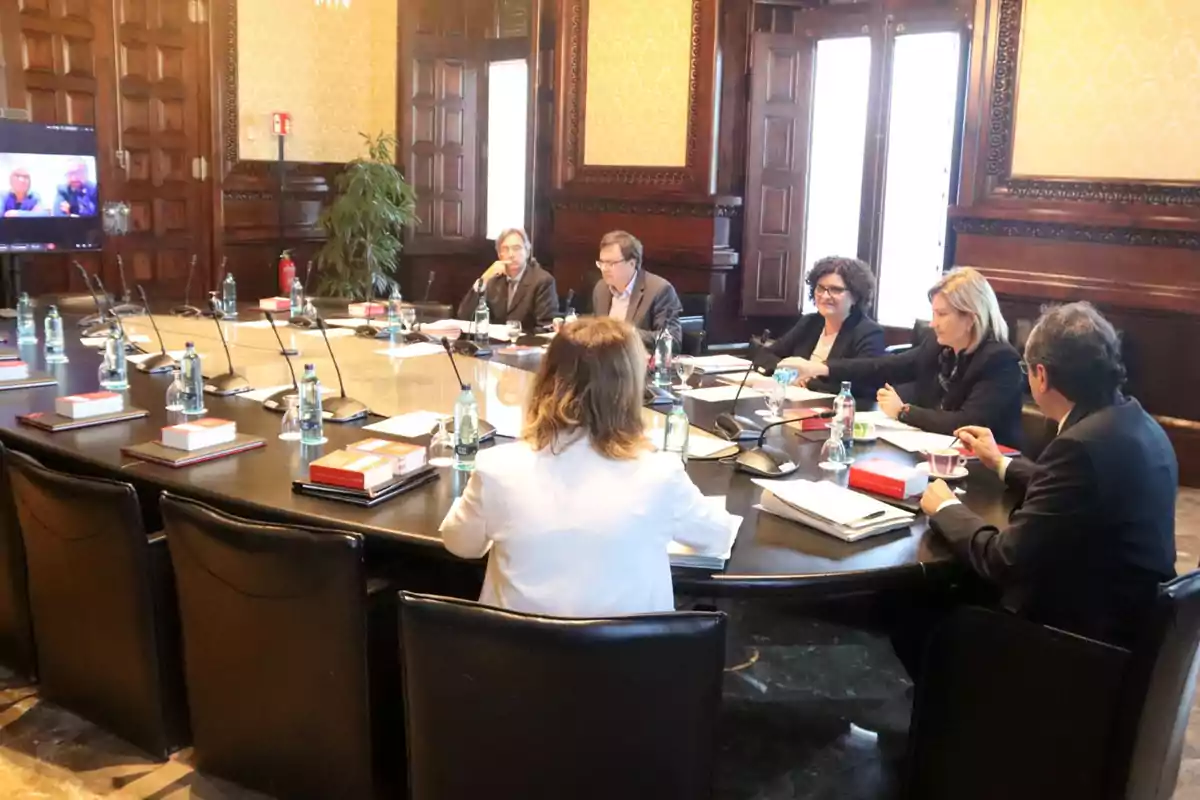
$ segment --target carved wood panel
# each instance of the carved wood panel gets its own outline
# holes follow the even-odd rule
[[[803,268],[802,249],[810,90],[813,53],[812,40],[777,34],[755,34],[753,47],[746,204],[743,258],[742,313],[749,315],[789,315],[797,312]]]

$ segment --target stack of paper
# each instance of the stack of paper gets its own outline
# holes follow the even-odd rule
[[[754,483],[764,490],[758,508],[780,517],[803,524],[848,542],[853,542],[872,536],[909,526],[915,518],[914,514],[830,482],[801,480],[783,481],[770,481],[755,479]]]
[[[692,362],[697,373],[708,374],[715,374],[724,372],[739,371],[746,372],[751,366],[751,362],[746,359],[728,355],[715,355],[692,358]]]
[[[785,397],[787,401],[800,402],[832,398],[836,395],[813,391],[800,386],[789,385],[785,389]],[[751,371],[746,381],[746,387],[753,387],[762,392],[768,391],[775,379]],[[739,385],[747,373],[743,371],[721,375],[718,380],[732,384]]]
[[[669,561],[672,566],[705,569],[723,569],[731,555],[733,546],[741,526],[743,518],[735,515],[732,519],[727,545],[719,550],[711,552],[701,552],[681,543],[673,541],[668,544]],[[703,498],[704,503],[724,510],[726,506],[726,496],[707,496]]]
[[[738,395],[739,386],[731,385],[722,385],[709,387],[686,389],[679,393],[701,402],[720,402],[734,400]],[[763,397],[762,393],[748,386],[741,390],[740,398],[754,397]]]
[[[953,436],[930,433],[914,429],[902,430],[885,430],[879,432],[880,439],[908,452],[917,453],[927,453],[952,448],[958,440]]]
[[[473,321],[446,319],[423,326],[432,329],[458,328],[464,335],[471,335],[475,329]],[[498,341],[509,341],[510,338],[506,324],[489,324],[488,331],[489,338]]]

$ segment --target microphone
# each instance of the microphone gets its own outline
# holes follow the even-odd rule
[[[422,303],[428,303],[432,286],[436,276],[435,270],[430,269],[428,275]]]
[[[117,316],[139,316],[147,313],[145,308],[132,303],[130,290],[126,279],[126,275],[122,256],[117,254],[116,259],[123,293],[122,298],[122,302],[112,308],[112,313]]]
[[[316,326],[320,329],[336,373],[339,385],[340,396],[335,398],[325,398],[322,405],[324,416],[332,422],[349,422],[366,416],[369,412],[368,407],[360,401],[347,397],[341,372],[333,350],[328,339],[326,325],[321,316],[315,317]]]
[[[205,382],[204,389],[206,393],[218,396],[225,396],[243,393],[248,391],[252,388],[246,378],[234,371],[231,356],[221,323],[223,314],[217,306],[217,300],[213,297],[212,304],[212,316],[220,337],[227,360],[228,371]]]
[[[189,261],[189,265],[185,287],[185,291],[183,305],[177,306],[171,309],[170,313],[174,316],[193,317],[200,316],[202,312],[199,308],[190,305],[190,289],[193,279],[197,261],[197,257],[194,253]]]
[[[770,429],[790,423],[801,421],[810,417],[798,417],[789,419],[781,419],[764,426],[758,436],[754,448],[739,453],[735,460],[735,470],[770,478],[783,477],[796,472],[799,468],[792,458],[778,448],[764,445],[766,434]]]
[[[298,383],[293,365],[290,360],[290,355],[298,355],[297,351],[286,348],[283,343],[277,328],[274,323],[274,315],[269,311],[264,310],[263,313],[280,345],[280,352],[284,357],[288,367],[292,382],[291,387],[279,390],[263,400],[263,407],[273,411],[283,411],[286,405],[283,398],[299,392]]]
[[[160,343],[161,354],[153,356],[136,365],[139,371],[150,374],[164,372],[172,370],[176,364],[175,359],[168,355],[165,346],[165,342],[152,314],[144,288],[139,283],[137,287],[140,298],[152,325],[154,332]]]
[[[107,326],[103,324],[107,315],[106,306],[96,293],[89,274],[79,261],[72,260],[72,264],[80,273],[97,309],[96,313],[85,317],[78,322],[79,327],[90,328],[83,334],[85,337],[103,335],[107,330]]]
[[[456,362],[453,356],[453,352],[451,344],[448,338],[444,336],[441,339],[441,343],[447,354],[462,391],[468,390],[469,386],[462,379],[457,367]]]
[[[110,309],[111,321],[115,322],[125,342],[125,348],[126,352],[142,352],[141,348],[131,342],[124,328],[121,318]],[[98,273],[94,278],[95,283],[102,297],[110,297]],[[106,336],[109,329],[106,325],[104,329]]]
[[[744,375],[736,393],[730,411],[719,414],[714,421],[715,433],[731,441],[757,437],[761,430],[758,423],[746,417],[736,415],[736,406],[751,372],[768,377],[774,374],[775,368],[782,359],[763,347],[757,347],[750,366]],[[769,336],[769,332],[764,332],[764,337]]]
[[[223,281],[226,271],[227,257],[223,257],[221,263],[217,286],[215,290],[209,292],[210,296],[210,308],[201,312],[202,316],[212,316],[219,319],[224,317],[225,313],[218,300],[221,295]]]
[[[309,295],[309,284],[313,269],[314,263],[310,258],[307,262],[304,281],[303,282],[303,290],[306,297]]]

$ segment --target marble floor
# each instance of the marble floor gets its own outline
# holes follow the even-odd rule
[[[909,682],[886,640],[855,629],[809,619],[790,609],[737,603],[729,608],[731,628],[716,795],[721,800],[887,800],[899,796],[899,767],[910,706]],[[48,798],[131,800],[266,800],[264,796],[193,770],[188,749],[164,763],[154,762],[130,746],[68,712],[39,700],[35,687],[0,673],[0,796],[9,800]],[[1185,490],[1180,494],[1177,531],[1179,571],[1193,569],[1200,560],[1200,491]],[[1175,800],[1200,800],[1200,705],[1193,707]]]

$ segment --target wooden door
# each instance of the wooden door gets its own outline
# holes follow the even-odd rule
[[[742,298],[743,315],[794,315],[798,312],[804,267],[802,255],[811,92],[814,45],[811,37],[758,33],[753,39],[749,128]]]
[[[200,264],[207,264],[211,246],[209,197],[204,178],[209,139],[201,114],[200,91],[207,27],[189,0],[111,0],[114,4],[115,46],[114,149],[116,165],[108,196],[128,202],[131,207],[129,235],[109,240],[112,252],[123,257],[130,284],[141,282],[154,294],[180,298],[191,255],[198,255]],[[207,274],[198,274],[192,291],[194,302],[208,282]],[[115,259],[110,259],[106,275],[111,290],[116,291]]]

